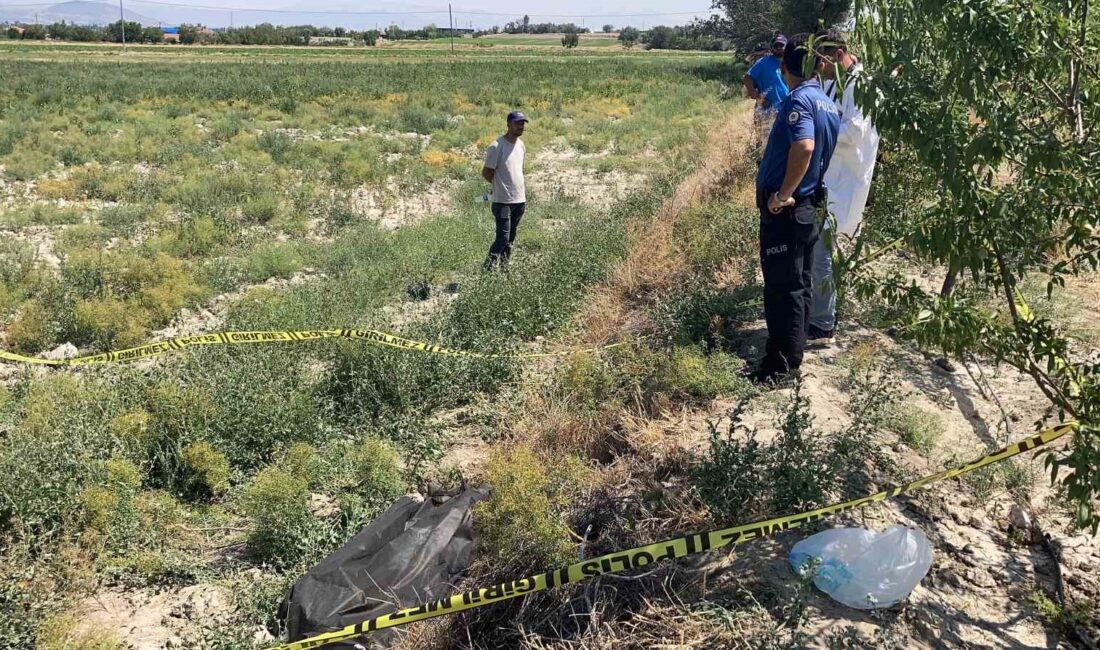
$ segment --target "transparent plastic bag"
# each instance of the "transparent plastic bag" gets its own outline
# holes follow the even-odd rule
[[[859,609],[868,609],[889,607],[905,599],[928,572],[932,562],[932,549],[925,535],[919,530],[897,525],[881,533],[859,528],[841,528],[826,530],[799,542],[791,549],[789,560],[793,569],[801,575],[812,570],[816,586],[842,604]]]

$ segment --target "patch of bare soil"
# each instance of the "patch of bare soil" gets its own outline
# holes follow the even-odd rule
[[[236,302],[256,288],[279,289],[307,283],[325,277],[311,269],[305,269],[287,278],[272,278],[264,282],[247,286],[232,292],[221,294],[207,301],[203,306],[193,309],[183,308],[168,326],[150,333],[150,340],[158,340],[190,336],[217,331],[223,327],[230,308]]]
[[[410,324],[424,321],[458,297],[457,286],[433,286],[428,289],[427,297],[420,299],[407,298],[403,301],[383,306],[381,310],[387,321],[394,329],[400,329]]]
[[[1059,562],[1069,607],[1094,612],[1083,616],[1093,639],[1100,630],[1100,540],[1073,529],[1062,498],[1052,490],[1040,455],[1018,456],[1013,472],[1023,485],[1012,491],[1002,483],[984,487],[961,478],[937,483],[909,495],[823,522],[824,528],[849,524],[881,530],[898,523],[924,530],[935,550],[932,570],[906,603],[878,613],[848,609],[815,589],[796,595],[799,580],[786,562],[790,547],[813,531],[793,531],[738,547],[727,555],[686,562],[690,578],[661,580],[662,590],[643,596],[643,606],[605,620],[598,617],[600,607],[615,608],[597,601],[588,633],[573,641],[528,637],[527,648],[611,648],[616,638],[635,647],[757,647],[777,638],[793,600],[801,599],[808,617],[799,624],[798,647],[913,647],[1050,648],[1081,643],[1050,618],[1060,571],[1040,533],[1049,534]],[[896,469],[897,476],[878,478],[867,491],[885,488],[891,480],[912,479],[970,460],[1050,425],[1046,400],[1030,379],[1007,367],[977,360],[949,373],[933,363],[932,358],[900,344],[883,333],[852,324],[830,345],[813,345],[805,362],[802,394],[809,399],[816,431],[837,431],[850,424],[851,369],[862,357],[883,360],[902,406],[928,420],[943,422],[940,438],[923,454],[903,443],[895,433],[881,430],[873,442]],[[666,219],[733,181],[729,194],[752,206],[751,183],[737,174],[737,165],[715,163],[696,172],[656,218],[635,235],[632,253],[607,285],[597,290],[581,319],[586,340],[598,343],[646,327],[643,311],[647,295],[676,274]],[[718,400],[708,408],[667,413],[655,419],[625,417],[625,432],[643,448],[705,452],[711,425],[724,431],[734,400]],[[757,429],[761,442],[777,435],[776,415],[789,396],[789,390],[765,392],[750,402],[741,422]],[[762,319],[742,325],[727,336],[743,359],[757,360],[762,354],[767,332]],[[620,601],[632,583],[611,578],[598,580],[585,594],[606,593]],[[749,132],[749,119],[717,137],[740,138]],[[707,615],[714,604],[733,604],[737,609]],[[737,156],[717,154],[707,160],[737,160]],[[731,144],[725,153],[743,150]]]
[[[363,125],[344,129],[332,128],[310,132],[297,128],[276,128],[271,131],[295,141],[325,141],[344,142],[356,139],[373,137],[388,141],[397,141],[418,142],[420,150],[425,150],[431,142],[431,136],[414,132],[399,132],[379,131],[374,125]],[[258,136],[265,132],[261,129],[257,129],[254,133]]]
[[[367,220],[376,221],[383,229],[393,231],[405,226],[414,224],[430,216],[448,212],[453,206],[452,194],[459,182],[452,180],[438,181],[425,188],[415,189],[402,189],[395,179],[390,179],[384,188],[370,187],[363,187],[353,190],[350,197],[350,206],[353,213]]]
[[[585,154],[580,152],[563,142],[556,142],[540,151],[534,158],[534,168],[527,176],[532,191],[544,196],[561,196],[579,201],[583,204],[603,209],[607,209],[644,185],[647,179],[645,174],[624,172],[618,169],[602,172],[586,164],[604,158],[614,152],[611,148],[601,152]]]
[[[1055,600],[1055,561],[1035,534],[1049,532],[1062,555],[1061,567],[1069,602],[1087,609],[1100,602],[1100,540],[1074,530],[1059,498],[1051,489],[1040,457],[1026,454],[1015,461],[1031,486],[1023,503],[1005,488],[978,497],[960,480],[937,483],[914,494],[829,521],[825,526],[853,525],[881,530],[898,523],[924,530],[935,549],[932,571],[904,605],[877,616],[841,606],[818,591],[810,593],[808,630],[814,647],[829,647],[828,641],[852,633],[872,640],[886,628],[892,647],[1048,648],[1067,640],[1039,612],[1036,602]],[[847,328],[833,345],[811,349],[803,366],[803,395],[810,399],[815,428],[827,432],[849,425],[847,380],[849,359],[874,352],[893,364],[903,403],[945,423],[943,436],[925,457],[891,437],[881,438],[882,449],[906,478],[914,478],[982,456],[985,452],[1030,435],[1045,412],[1046,400],[1030,379],[1007,367],[973,363],[950,374],[923,355],[904,348],[882,333],[856,326]],[[797,579],[787,564],[786,553],[793,544],[810,533],[791,532],[765,543],[752,542],[711,566],[713,589],[734,591],[749,583],[753,592],[788,593]],[[670,427],[665,433],[696,452],[706,448],[708,417],[724,426],[723,414],[733,403],[718,401],[704,418],[699,412],[681,428]],[[790,391],[766,393],[752,402],[742,422],[758,430],[762,441],[775,436],[775,408]],[[758,355],[766,337],[762,320],[741,328],[742,355]],[[1035,529],[1019,528],[1014,508],[1029,515]],[[1094,636],[1100,619],[1092,619]]]
[[[232,612],[231,605],[232,597],[225,589],[212,585],[204,584],[156,594],[144,591],[103,591],[82,601],[72,610],[79,616],[74,632],[77,637],[85,634],[112,633],[124,646],[133,650],[156,650],[193,647],[196,640],[189,637],[189,631],[204,626],[211,626],[227,620]]]

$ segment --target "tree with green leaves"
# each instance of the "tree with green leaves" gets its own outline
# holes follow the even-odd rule
[[[967,0],[866,0],[858,12],[857,35],[870,74],[856,93],[886,142],[900,143],[912,152],[923,175],[937,179],[920,222],[907,224],[906,246],[927,265],[940,265],[947,276],[940,292],[925,290],[897,275],[860,283],[856,293],[882,296],[903,322],[900,330],[923,346],[964,362],[977,356],[1011,365],[1030,377],[1049,400],[1052,413],[1079,422],[1070,450],[1053,452],[1046,459],[1053,478],[1062,482],[1076,509],[1078,524],[1097,531],[1100,524],[1100,359],[1076,345],[1055,323],[1031,312],[1020,290],[1025,277],[1040,276],[1051,293],[1071,276],[1100,266],[1100,145],[1093,127],[1100,122],[1100,57],[1097,16],[1086,0]],[[987,295],[999,297],[992,306]]]
[[[179,27],[180,44],[193,44],[199,41],[199,29],[194,25],[184,24]]]
[[[42,25],[36,24],[34,25],[27,25],[22,32],[21,37],[24,40],[44,40],[47,35],[46,28]]]
[[[713,32],[731,41],[739,51],[750,52],[758,42],[769,41],[776,34],[812,33],[823,27],[830,27],[846,22],[852,7],[852,0],[712,0],[712,7],[722,13],[709,21]]]
[[[618,39],[623,46],[627,48],[631,48],[636,44],[639,39],[640,34],[639,30],[633,27],[628,26],[621,29],[618,36]]]
[[[561,41],[564,48],[576,48],[579,44],[579,34],[575,31],[568,31],[562,36]]]
[[[126,42],[140,41],[143,26],[139,23],[131,21],[126,21],[123,32],[123,23],[121,20],[110,24],[107,28],[108,39],[113,42],[119,43],[123,42],[123,36],[125,33]]]

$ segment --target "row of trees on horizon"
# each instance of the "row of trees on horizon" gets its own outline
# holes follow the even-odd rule
[[[814,30],[819,22],[830,25],[843,22],[850,6],[850,0],[826,0],[820,5],[814,0],[716,0],[715,7],[721,13],[680,26],[659,25],[644,30],[629,26],[602,25],[601,32],[615,35],[625,47],[641,46],[646,49],[695,50],[748,52],[756,49],[777,33],[791,33]],[[374,46],[380,36],[389,40],[430,40],[449,37],[452,30],[432,24],[416,29],[405,29],[397,25],[390,25],[384,29],[354,30],[341,27],[319,27],[311,25],[281,26],[264,23],[245,27],[209,29],[199,25],[182,24],[179,28],[179,42],[183,44],[241,45],[307,45],[313,37],[349,38],[353,42]],[[126,42],[161,43],[165,40],[162,28],[129,21],[117,21],[107,26],[90,26],[59,22],[47,25],[10,25],[0,30],[0,34],[10,39],[92,42],[122,42],[124,30]],[[593,32],[590,28],[572,23],[532,23],[529,16],[483,30],[454,29],[455,34],[470,35],[475,38],[499,34],[564,34],[562,46],[575,47],[579,42],[579,35]]]

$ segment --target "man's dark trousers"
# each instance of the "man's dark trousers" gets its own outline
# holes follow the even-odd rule
[[[494,263],[499,262],[501,266],[507,266],[520,221],[525,211],[526,203],[507,204],[493,202],[490,207],[495,220],[496,229],[494,242],[491,246],[488,257],[485,263],[485,268],[490,269]]]
[[[757,204],[760,211],[760,248],[761,264],[764,280],[764,304],[768,338],[761,374],[765,376],[780,374],[799,368],[803,360],[812,296],[812,261],[814,245],[820,233],[815,197],[796,199],[796,205],[785,208],[778,214],[772,214],[767,207],[767,198],[775,191],[757,191]]]

